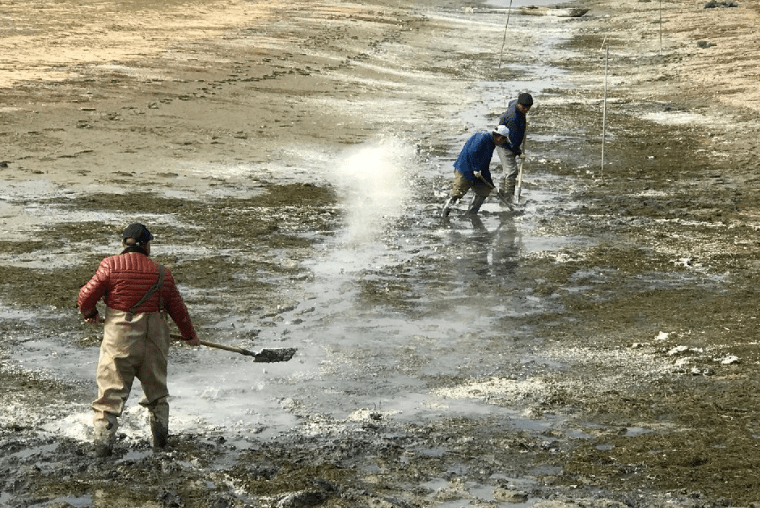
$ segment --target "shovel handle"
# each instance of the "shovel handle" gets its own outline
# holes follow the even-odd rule
[[[515,195],[516,201],[519,202],[521,191],[522,184],[523,172],[524,163],[526,158],[525,154],[525,150],[527,138],[527,132],[528,124],[526,120],[525,130],[522,145],[522,151],[517,180],[517,185]]]
[[[205,346],[224,350],[241,354],[249,356],[256,356],[256,353],[250,351],[245,349],[235,347],[201,340],[200,343]],[[190,340],[185,338],[180,335],[170,334],[171,339],[184,340]]]
[[[490,188],[488,189],[494,189],[495,187],[494,185],[489,182],[488,181],[479,171],[477,177],[485,184]]]

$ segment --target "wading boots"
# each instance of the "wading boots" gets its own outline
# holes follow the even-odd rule
[[[112,454],[113,448],[115,442],[116,432],[118,425],[114,422],[103,420],[99,420],[94,423],[94,433],[93,437],[94,451],[94,456],[101,458],[107,457]]]
[[[467,211],[465,216],[473,216],[478,214],[479,210],[487,197],[475,194]]]
[[[150,424],[152,436],[152,444],[154,449],[163,449],[167,446],[169,433],[168,428],[168,422],[158,418],[151,414],[150,419]]]
[[[457,197],[450,197],[445,203],[441,212],[441,217],[445,218],[449,216],[450,211],[451,207],[460,199]]]

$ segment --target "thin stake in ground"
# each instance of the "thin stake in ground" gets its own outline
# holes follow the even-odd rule
[[[603,123],[601,151],[601,167],[600,176],[602,180],[604,177],[604,153],[606,133],[606,113],[607,91],[607,84],[608,62],[609,47],[607,44],[606,48],[605,63],[604,86],[603,109]]]
[[[509,20],[511,12],[512,0],[510,0],[510,2],[508,10],[507,20],[505,26],[502,45],[500,53],[499,62],[498,68],[500,69],[502,61],[503,52],[505,44],[508,24],[509,24]]]

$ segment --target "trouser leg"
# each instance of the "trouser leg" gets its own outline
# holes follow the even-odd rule
[[[152,437],[152,443],[154,448],[159,449],[165,448],[168,443],[169,427],[169,405],[166,396],[156,401],[144,404],[150,412],[149,418]]]
[[[516,155],[510,150],[501,147],[497,147],[497,152],[502,164],[503,172],[499,187],[500,187],[500,194],[510,200],[512,200],[515,193],[516,181],[519,169]]]
[[[455,169],[454,172],[452,184],[452,189],[449,197],[445,203],[441,212],[441,217],[446,217],[449,215],[451,207],[455,204],[465,195],[472,185],[460,172]]]
[[[150,413],[150,424],[153,444],[154,448],[163,448],[167,445],[168,439],[169,412],[167,380],[167,374],[169,339],[169,330],[165,318],[162,314],[151,314],[146,316],[147,323],[145,356],[136,376],[141,382],[145,396],[140,404],[147,408]]]
[[[479,194],[475,194],[467,211],[465,215],[472,216],[477,215],[482,205],[486,198],[487,197]]]
[[[111,309],[107,309],[103,340],[101,344],[99,361],[96,372],[98,391],[97,399],[92,403],[93,412],[93,439],[98,457],[110,455],[112,450],[118,425],[118,417],[121,416],[132,386],[135,374],[135,361],[132,355],[130,342],[123,332],[124,328],[115,323],[121,321],[120,317],[115,319]]]
[[[503,195],[506,197],[509,202],[514,198],[516,187],[516,180],[508,180],[502,185]]]
[[[444,218],[449,216],[451,207],[460,199],[457,197],[449,197],[446,202],[445,202],[441,211],[441,217],[445,217]]]
[[[472,185],[472,189],[474,194],[469,207],[465,215],[470,217],[477,215],[483,203],[490,194],[493,187],[480,180],[476,180]]]
[[[109,352],[102,347],[96,376],[98,387],[98,397],[92,404],[94,415],[94,421],[105,420],[110,420],[112,416],[117,417],[121,416],[132,386],[134,378],[134,370],[129,368],[128,359],[113,356],[113,351]]]

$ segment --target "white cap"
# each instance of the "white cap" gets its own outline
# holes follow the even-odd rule
[[[504,125],[498,125],[493,131],[493,133],[500,135],[504,137],[508,137],[510,132],[508,128]]]

